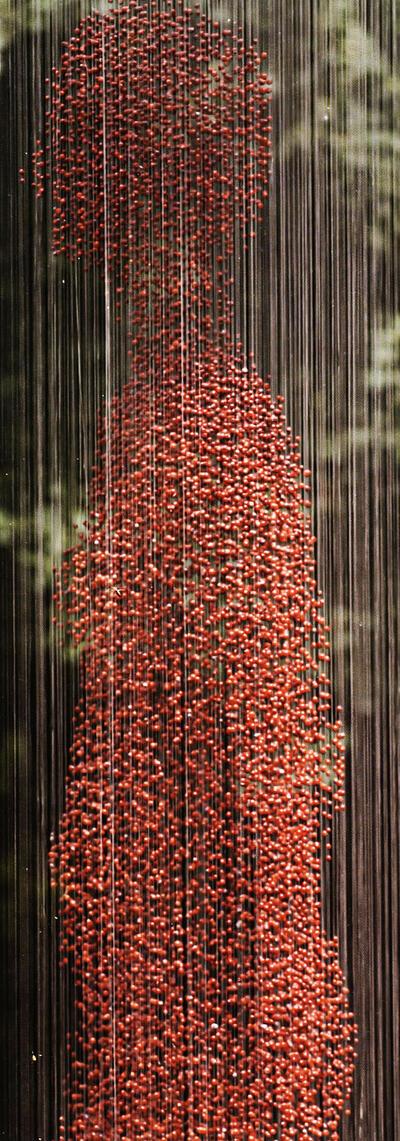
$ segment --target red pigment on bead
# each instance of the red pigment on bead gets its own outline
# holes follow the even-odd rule
[[[270,88],[259,53],[238,34],[167,3],[162,12],[131,0],[117,10],[85,18],[67,44],[49,85],[47,144],[37,143],[34,180],[39,196],[51,174],[54,251],[102,267],[117,318],[123,306],[130,323],[130,377],[107,411],[99,434],[86,529],[66,557],[55,594],[70,635],[81,648],[80,687],[63,815],[51,858],[53,880],[60,888],[63,963],[71,965],[76,1007],[67,1046],[66,1112],[59,1125],[60,1141],[131,1141],[139,1139],[234,1141],[337,1141],[341,1111],[350,1091],[354,1059],[354,1030],[335,939],[327,939],[321,922],[321,845],[329,855],[331,806],[343,806],[344,733],[331,711],[328,638],[316,582],[305,473],[281,407],[242,350],[235,334],[235,273],[254,237],[266,186],[269,156]]]

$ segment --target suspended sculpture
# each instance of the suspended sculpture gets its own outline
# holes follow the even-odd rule
[[[237,280],[254,241],[267,180],[270,86],[255,44],[172,3],[147,6],[130,2],[82,21],[64,50],[48,91],[48,139],[34,156],[37,193],[51,180],[54,252],[101,266],[110,313],[129,322],[130,377],[106,409],[99,433],[87,524],[74,550],[67,555],[58,585],[72,638],[81,645],[80,688],[63,815],[51,858],[53,877],[60,889],[64,960],[70,964],[75,991],[61,1141],[136,1140],[298,1141],[339,1138],[339,1119],[351,1085],[355,1037],[335,939],[327,939],[321,921],[321,858],[329,848],[331,810],[343,804],[343,735],[332,715],[327,666],[330,651],[316,582],[305,475],[281,409],[238,340]]]

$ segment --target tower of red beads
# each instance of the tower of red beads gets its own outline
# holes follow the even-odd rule
[[[99,435],[86,528],[64,565],[59,584],[71,635],[81,645],[80,687],[63,817],[50,861],[61,899],[63,954],[73,978],[75,1003],[69,1038],[65,1105],[59,1136],[67,1141],[195,1141],[313,1141],[338,1138],[339,1118],[351,1086],[354,1035],[335,941],[325,937],[321,920],[321,849],[328,848],[331,803],[342,804],[343,748],[341,728],[331,717],[327,637],[316,585],[304,474],[281,409],[238,344],[235,327],[238,267],[253,242],[266,183],[269,148],[269,85],[255,46],[175,4],[146,6],[132,0],[114,11],[84,19],[68,43],[48,90],[48,141],[35,155],[37,193],[50,172],[55,252],[101,265],[115,314],[129,321],[130,378],[106,412]]]

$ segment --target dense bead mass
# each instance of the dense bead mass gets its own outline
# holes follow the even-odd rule
[[[66,563],[64,585],[72,636],[85,646],[67,797],[55,865],[61,882],[65,955],[71,955],[81,999],[81,1024],[73,1063],[74,1138],[275,1138],[278,1120],[282,1139],[333,1136],[352,1068],[351,1028],[335,942],[329,943],[320,929],[320,830],[328,816],[332,773],[341,782],[343,757],[341,729],[329,721],[329,693],[324,668],[328,648],[320,601],[315,594],[313,553],[298,455],[287,434],[281,412],[254,371],[216,355],[199,366],[183,395],[171,377],[166,407],[152,413],[148,389],[139,376],[114,403],[108,439],[102,438],[92,492],[95,505],[84,540]],[[106,463],[111,463],[111,497],[107,492]]]
[[[64,48],[61,64],[48,85],[48,134],[45,148],[39,139],[34,157],[34,184],[39,198],[44,194],[46,173],[52,182],[53,252],[90,264],[99,264],[111,283],[117,307],[122,295],[131,299],[134,328],[150,348],[171,347],[174,332],[186,355],[196,348],[197,357],[205,343],[234,336],[234,273],[243,251],[254,240],[256,220],[266,193],[270,143],[270,82],[262,69],[263,59],[238,35],[210,25],[203,16],[177,12],[169,3],[161,13],[154,4],[149,11],[136,0],[104,16],[97,14],[84,20]]]
[[[329,647],[316,580],[305,474],[278,402],[240,346],[235,325],[237,266],[252,245],[266,181],[269,150],[269,85],[255,46],[177,5],[143,7],[134,1],[83,21],[66,47],[49,89],[47,143],[35,152],[35,181],[39,195],[51,177],[55,252],[100,265],[119,312],[129,321],[130,377],[106,410],[99,433],[86,525],[57,578],[59,618],[80,650],[80,687],[63,815],[51,854],[52,876],[60,891],[63,960],[73,979],[74,995],[61,1141],[152,1141],[224,1141],[337,1141],[341,1111],[350,1092],[355,1038],[336,940],[324,935],[321,917],[321,861],[330,852],[330,812],[343,804],[343,733],[333,714],[327,670]]]

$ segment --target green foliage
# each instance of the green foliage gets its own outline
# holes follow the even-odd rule
[[[371,366],[367,373],[367,382],[373,393],[380,397],[380,407],[381,433],[382,441],[387,448],[393,450],[398,463],[400,466],[400,313],[396,313],[391,324],[383,326],[376,331],[373,347]]]
[[[73,542],[76,527],[82,527],[83,518],[78,509],[71,509],[64,492],[57,486],[50,489],[49,500],[42,510],[36,510],[32,515],[25,517],[15,517],[5,509],[0,509],[0,547],[14,546],[19,562],[27,568],[32,568],[32,585],[36,591],[51,587],[54,568],[60,566],[64,552]]]
[[[379,390],[384,390],[394,386],[398,401],[400,396],[400,313],[396,313],[392,323],[377,330],[374,341],[371,367],[367,375],[368,382],[371,388]]]
[[[291,102],[295,112],[281,143],[281,156],[285,162],[299,150],[309,155],[318,153],[321,161],[325,160],[331,176],[334,169],[346,195],[352,185],[357,188],[360,178],[369,180],[372,206],[371,241],[376,250],[384,247],[389,216],[398,238],[400,234],[400,136],[397,128],[400,93],[400,78],[391,59],[375,35],[361,23],[361,5],[353,0],[326,0],[319,5],[315,31],[317,64],[307,52],[300,54],[298,63],[285,80],[285,99],[292,82]],[[274,10],[274,1],[270,0],[268,8],[270,26]],[[265,23],[264,36],[268,45],[268,27]],[[309,118],[306,122],[305,107]]]
[[[16,36],[26,33],[39,32],[44,28],[49,17],[56,14],[61,6],[60,0],[0,0],[0,60],[9,45]],[[64,10],[69,6],[74,8],[78,18],[95,7],[99,9],[107,5],[101,3],[93,4],[86,0],[63,0]]]

